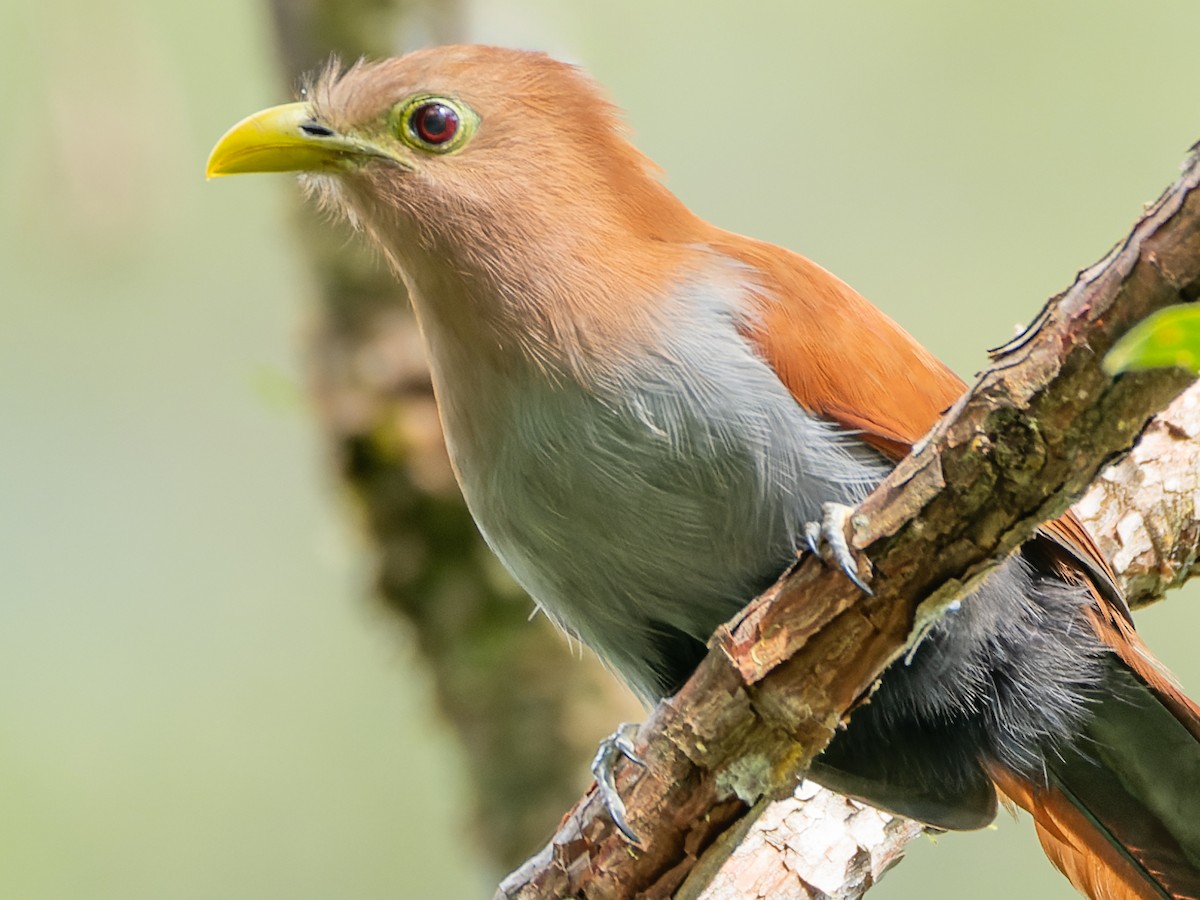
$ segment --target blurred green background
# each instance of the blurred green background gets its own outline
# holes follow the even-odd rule
[[[264,9],[246,0],[170,4],[148,0],[6,0],[0,7],[3,136],[0,157],[0,898],[450,898],[488,895],[497,875],[473,855],[462,817],[463,757],[431,704],[429,684],[403,628],[369,601],[369,549],[357,534],[308,406],[299,350],[313,292],[288,225],[288,177],[203,182],[203,160],[216,137],[241,115],[286,98]],[[796,248],[849,280],[968,378],[1013,329],[1120,237],[1200,135],[1194,41],[1200,25],[1196,0],[977,4],[862,0],[854,4],[477,0],[464,13],[473,40],[545,49],[587,66],[626,111],[639,145],[664,166],[672,189],[718,224]],[[1002,816],[996,831],[921,841],[873,897],[1072,897],[1039,854],[1030,826]],[[1195,591],[1140,615],[1146,638],[1194,695],[1200,692]]]

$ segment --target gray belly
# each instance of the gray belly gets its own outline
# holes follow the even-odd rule
[[[746,349],[723,361],[708,358],[702,369],[676,369],[677,385],[650,378],[618,385],[583,386],[533,382],[513,392],[502,424],[492,435],[487,469],[461,470],[467,500],[489,543],[518,580],[553,619],[609,662],[647,700],[669,693],[690,670],[713,630],[777,576],[793,560],[802,523],[818,516],[822,501],[856,502],[886,471],[888,463],[832,425],[807,415],[767,367]]]

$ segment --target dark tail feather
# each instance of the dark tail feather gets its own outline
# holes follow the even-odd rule
[[[989,771],[1001,792],[1033,815],[1041,843],[1048,857],[1080,891],[1097,900],[1129,900],[1145,898],[1200,898],[1200,709],[1179,691],[1131,632],[1120,635],[1119,657],[1110,657],[1105,696],[1093,708],[1094,714],[1080,738],[1056,756],[1047,759],[1044,783],[1036,783],[995,763]]]

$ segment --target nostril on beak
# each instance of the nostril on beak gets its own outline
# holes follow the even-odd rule
[[[301,125],[300,129],[304,134],[315,137],[330,137],[334,135],[334,131],[327,127],[314,122],[306,122]]]

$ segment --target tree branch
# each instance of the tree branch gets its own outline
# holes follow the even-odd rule
[[[1159,600],[1167,589],[1178,586],[1195,573],[1200,533],[1200,384],[1193,384],[1148,424],[1131,452],[1106,469],[1073,508],[1114,566],[1119,587],[1135,607]],[[815,900],[819,898],[858,898],[904,855],[907,844],[925,831],[920,824],[888,814],[805,782],[792,797],[772,803],[702,892],[703,900],[743,900],[754,897],[776,900]]]
[[[1115,570],[1119,583],[1132,607],[1141,607],[1161,599],[1167,590],[1181,585],[1200,569],[1196,556],[1200,542],[1200,385],[1192,385],[1149,423],[1132,452],[1105,470],[1073,508]]]
[[[1193,152],[1179,180],[1149,209],[1124,241],[1044,308],[1027,332],[994,353],[992,366],[852,517],[852,541],[873,573],[874,596],[863,596],[840,574],[809,558],[714,635],[707,657],[679,694],[662,702],[640,729],[639,750],[648,767],[618,766],[618,783],[644,847],[632,848],[618,835],[594,793],[584,797],[567,816],[551,843],[500,885],[507,897],[673,895],[698,894],[772,799],[789,795],[844,716],[919,629],[1080,494],[1108,461],[1131,446],[1149,417],[1189,382],[1177,371],[1156,371],[1109,379],[1099,363],[1116,338],[1155,309],[1200,296],[1200,156]]]

